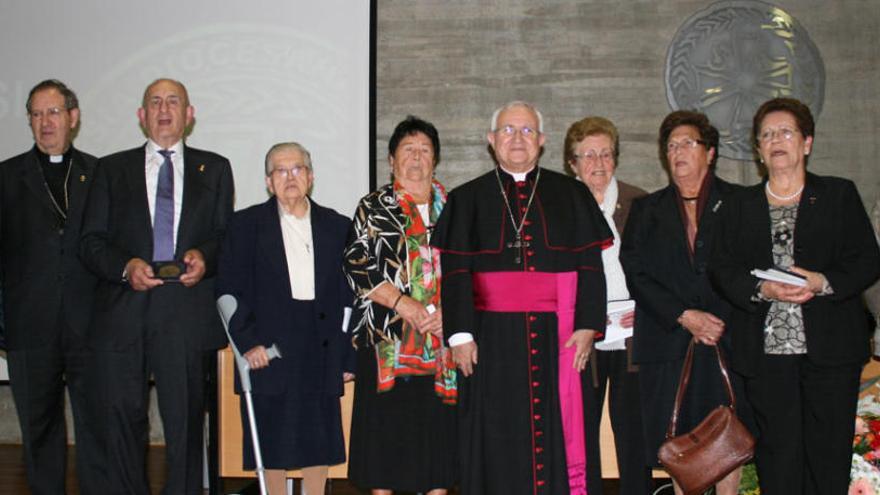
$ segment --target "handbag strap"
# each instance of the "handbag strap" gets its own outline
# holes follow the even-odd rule
[[[679,413],[684,396],[689,384],[692,367],[694,350],[696,339],[692,338],[689,344],[686,356],[683,365],[677,389],[672,413],[666,434],[666,439],[675,437]],[[719,345],[712,346],[715,350],[722,377],[729,399],[730,403],[729,407],[735,411],[735,398],[727,367]]]

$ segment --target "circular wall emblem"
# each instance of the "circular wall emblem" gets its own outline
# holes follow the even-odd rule
[[[673,109],[696,110],[705,113],[720,132],[720,154],[731,159],[752,160],[751,127],[753,114],[763,102],[774,97],[794,97],[808,105],[817,118],[821,111],[824,97],[825,76],[824,67],[819,52],[806,31],[793,17],[778,7],[756,0],[735,0],[717,2],[691,16],[679,29],[668,49],[665,76],[668,102]]]

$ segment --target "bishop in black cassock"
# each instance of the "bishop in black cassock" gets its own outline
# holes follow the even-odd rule
[[[539,111],[525,102],[512,102],[497,111],[488,138],[496,157],[497,168],[453,190],[436,226],[432,243],[441,250],[444,275],[442,298],[444,331],[459,367],[459,417],[462,494],[586,494],[586,460],[581,392],[583,373],[593,340],[602,336],[606,318],[605,283],[600,252],[613,238],[590,192],[574,179],[536,166],[544,140]]]

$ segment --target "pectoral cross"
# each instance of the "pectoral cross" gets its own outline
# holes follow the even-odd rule
[[[528,241],[523,241],[520,233],[517,233],[514,242],[508,242],[506,245],[507,248],[514,249],[516,250],[514,260],[516,264],[520,264],[522,260],[521,256],[522,252],[522,248],[531,246]]]

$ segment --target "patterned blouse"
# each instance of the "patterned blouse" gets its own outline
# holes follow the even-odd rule
[[[408,261],[408,239],[406,234],[407,216],[400,205],[392,184],[388,184],[361,199],[354,215],[352,230],[344,257],[344,270],[349,283],[357,296],[355,312],[352,323],[355,345],[371,346],[382,340],[387,341],[401,338],[402,319],[396,312],[380,304],[372,302],[367,296],[384,282],[390,283],[403,293],[413,294],[417,277]],[[433,197],[438,199],[432,207],[439,210],[431,215],[435,219],[446,200],[446,191],[439,183],[433,182]],[[439,252],[432,249],[428,255],[436,259],[437,275],[439,279]]]
[[[801,307],[799,304],[779,301],[773,301],[768,312],[765,322],[764,337],[764,350],[766,354],[784,355],[807,354],[807,344]],[[786,206],[770,206],[770,212],[773,260],[776,266],[785,269],[790,268],[794,263],[793,255],[794,249],[794,231],[797,214],[798,204]]]

